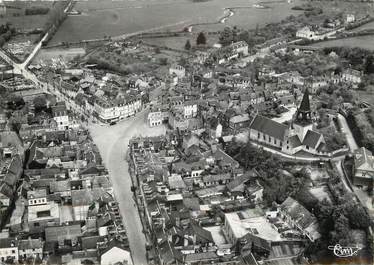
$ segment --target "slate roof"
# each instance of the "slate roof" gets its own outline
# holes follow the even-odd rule
[[[319,146],[317,146],[319,139],[323,136],[319,133],[311,130],[308,130],[307,134],[305,136],[303,141],[303,145],[309,146],[310,147],[314,149],[315,149]]]
[[[13,186],[16,184],[20,177],[21,177],[23,168],[22,161],[19,155],[16,155],[12,160],[10,165],[9,166],[7,173],[4,179],[4,182],[8,184],[9,186]]]
[[[232,168],[236,168],[239,167],[239,163],[234,159],[226,153],[220,148],[217,148],[216,152],[214,152],[213,156],[215,160],[220,162],[222,166],[229,166],[229,164]]]
[[[303,98],[298,109],[298,111],[303,112],[310,112],[310,108],[309,93],[308,89],[306,89],[304,93]]]
[[[76,238],[82,234],[81,227],[79,223],[77,224],[66,225],[46,227],[45,230],[45,234],[46,242],[53,242],[58,241],[61,239],[69,239]]]
[[[244,115],[239,115],[235,116],[230,119],[230,123],[241,123],[249,121],[250,119],[248,114],[242,114]]]
[[[249,128],[260,132],[275,138],[276,139],[284,141],[283,140],[287,133],[288,127],[287,125],[276,122],[270,119],[260,115],[256,115]]]
[[[219,256],[214,252],[210,251],[208,252],[194,253],[188,254],[184,256],[184,260],[186,263],[199,262],[204,262],[211,260],[215,260],[219,258]]]
[[[86,249],[84,250],[91,249],[96,249],[97,247],[97,243],[100,242],[104,242],[104,237],[102,236],[90,236],[86,237],[82,237],[81,240],[82,249]]]
[[[191,223],[191,226],[192,230],[196,236],[197,239],[202,242],[206,243],[210,242],[214,242],[212,235],[210,231],[206,230],[197,224],[195,223]]]
[[[271,242],[268,241],[262,238],[252,234],[253,233],[248,233],[242,238],[247,240],[247,244],[253,245],[257,247],[270,252],[271,250]]]
[[[303,206],[298,202],[289,196],[280,206],[281,210],[282,211],[286,213],[289,217],[303,229],[305,229],[312,225],[312,224],[317,222],[316,217],[311,213]]]
[[[0,238],[0,249],[4,248],[8,248],[16,246],[16,242],[17,243],[15,238]]]
[[[70,180],[64,180],[60,181],[55,181],[50,183],[50,189],[51,193],[58,192],[70,191],[71,189],[71,187]]]
[[[184,207],[190,210],[196,210],[194,211],[200,210],[200,206],[199,199],[195,197],[185,197],[187,198],[183,198],[183,201]]]
[[[202,181],[205,182],[213,182],[225,180],[229,180],[232,179],[231,174],[227,173],[223,174],[213,175],[206,175],[202,176]]]
[[[8,198],[11,199],[14,197],[13,191],[11,187],[7,184],[3,182],[3,183],[0,184],[0,195],[3,195]]]
[[[246,173],[237,177],[226,185],[228,190],[231,192],[235,191],[239,191],[244,192],[244,186],[243,184],[248,181],[252,178],[256,177],[257,175],[258,174],[253,171],[250,171]]]
[[[164,264],[171,264],[175,263],[176,257],[175,259],[174,253],[175,249],[171,246],[172,244],[165,240],[165,241],[159,244],[158,246],[159,254]]]
[[[35,249],[43,248],[43,241],[40,239],[33,239],[29,238],[31,239],[21,240],[19,242],[18,247],[20,250],[24,250]]]
[[[355,167],[361,169],[365,167],[365,169],[369,170],[374,171],[374,158],[369,150],[364,147],[360,147],[362,148],[357,149],[354,154],[355,160]]]
[[[170,176],[168,179],[169,187],[172,189],[182,189],[186,188],[186,184],[185,183],[180,175],[176,175],[174,176]]]
[[[291,136],[288,140],[289,142],[289,145],[292,147],[290,148],[295,148],[301,146],[302,144],[298,136],[296,135]]]
[[[71,194],[72,198],[72,205],[73,207],[80,206],[87,206],[91,205],[93,201],[98,200],[101,198],[105,198],[109,197],[112,199],[111,195],[105,191],[101,189],[96,189],[90,190],[85,189],[81,190],[72,190]]]

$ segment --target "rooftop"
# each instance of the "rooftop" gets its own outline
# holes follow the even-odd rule
[[[270,136],[283,141],[288,129],[288,126],[284,124],[276,122],[266,117],[260,115],[256,115],[250,126],[250,128],[263,133]]]
[[[28,222],[32,222],[42,220],[47,220],[52,218],[56,218],[56,219],[60,217],[60,212],[59,208],[60,208],[58,204],[54,202],[49,202],[48,204],[44,205],[38,205],[30,207],[28,207]]]
[[[234,235],[237,239],[241,238],[249,233],[250,233],[266,240],[271,241],[280,241],[285,240],[281,236],[281,234],[276,231],[262,213],[256,212],[256,208],[255,210],[250,209],[250,210],[228,213],[225,214],[225,219],[232,231]]]

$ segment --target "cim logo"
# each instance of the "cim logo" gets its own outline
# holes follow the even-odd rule
[[[358,247],[344,247],[339,244],[334,245],[336,246],[328,246],[329,251],[330,250],[333,250],[334,255],[341,258],[348,257],[356,256],[358,253],[362,248]]]

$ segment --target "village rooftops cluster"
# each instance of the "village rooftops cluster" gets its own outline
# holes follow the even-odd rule
[[[52,119],[56,119],[57,125],[61,125],[62,117],[67,116],[67,126],[53,126],[47,123],[36,127],[32,126],[21,127],[19,135],[12,131],[4,130],[0,132],[0,163],[1,169],[0,180],[1,226],[7,228],[2,231],[0,238],[0,262],[23,262],[32,260],[40,262],[72,263],[86,261],[102,264],[132,264],[132,260],[126,230],[124,226],[117,202],[114,197],[112,185],[98,149],[92,140],[87,130],[78,125],[72,126],[74,118],[69,115],[64,104],[57,104],[52,107]]]
[[[76,68],[66,65],[62,65],[52,71],[46,72],[44,70],[32,68],[42,80],[52,85],[58,99],[62,101],[67,100],[69,103],[67,108],[77,113],[79,113],[87,118],[93,117],[101,122],[107,123],[116,122],[125,118],[130,117],[142,109],[143,105],[148,99],[148,90],[160,86],[160,81],[153,76],[145,75],[133,75],[125,78],[119,75],[93,69],[88,65],[83,68]]]
[[[265,213],[259,205],[262,200],[263,187],[259,183],[260,174],[255,170],[244,172],[237,162],[225,152],[220,144],[193,133],[180,133],[176,131],[169,131],[166,136],[139,138],[134,138],[130,141],[131,155],[135,172],[134,176],[141,190],[141,207],[145,212],[145,228],[154,243],[154,249],[148,253],[150,260],[165,264],[194,264],[201,261],[217,264],[246,264],[247,254],[246,249],[251,248],[258,262],[266,262],[272,260],[285,259],[292,264],[294,256],[300,254],[306,240],[315,241],[320,237],[318,225],[314,216],[294,199],[289,198],[282,204]]]

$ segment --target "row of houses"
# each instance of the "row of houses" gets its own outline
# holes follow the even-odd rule
[[[320,239],[318,223],[313,215],[299,203],[291,197],[280,205],[265,212],[257,205],[262,201],[263,188],[259,183],[259,173],[254,170],[245,172],[234,159],[227,154],[215,141],[206,140],[191,132],[180,133],[176,131],[170,131],[166,136],[142,138],[135,138],[130,141],[131,155],[137,180],[140,185],[141,211],[144,211],[145,220],[145,228],[152,240],[154,249],[148,252],[149,261],[161,264],[200,264],[201,262],[219,264],[253,264],[281,260],[286,260],[292,264],[293,257],[300,255],[306,240],[313,241]],[[253,258],[252,263],[248,262],[248,255]]]
[[[113,188],[107,171],[103,164],[98,149],[91,139],[88,132],[79,125],[66,109],[65,104],[58,103],[53,105],[51,117],[37,125],[22,124],[19,135],[6,129],[0,132],[0,164],[1,168],[0,177],[1,226],[5,228],[0,232],[0,261],[4,263],[31,262],[51,262],[69,264],[88,262],[96,264],[133,264],[127,236],[127,232],[116,200],[113,193]]]

